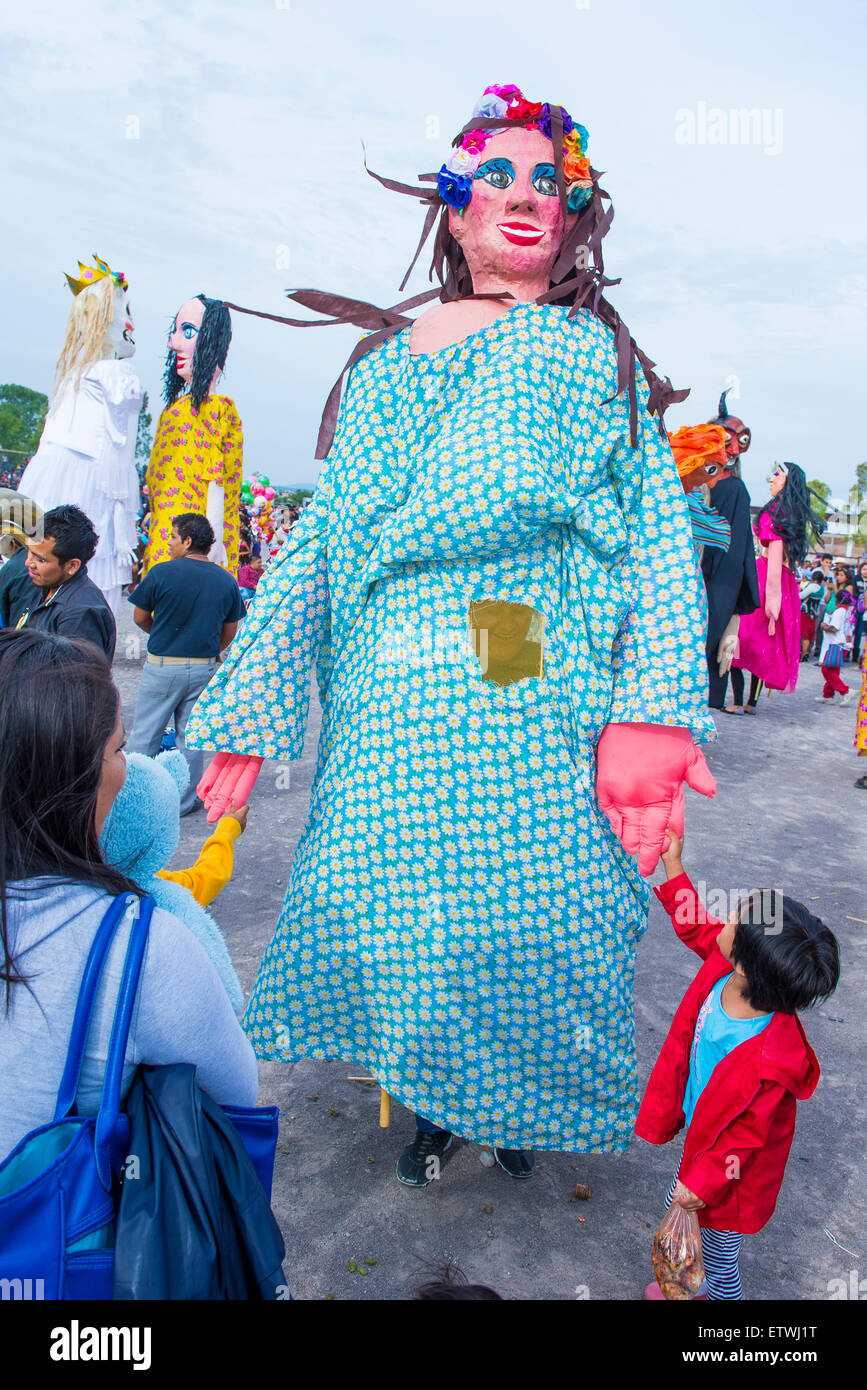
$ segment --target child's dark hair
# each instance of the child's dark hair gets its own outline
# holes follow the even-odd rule
[[[431,1277],[416,1287],[410,1296],[416,1301],[503,1301],[502,1296],[488,1286],[469,1283],[464,1273],[457,1265],[447,1262],[430,1270]]]
[[[743,970],[747,983],[743,995],[753,1007],[762,1011],[792,1014],[821,1002],[833,992],[839,980],[839,949],[837,940],[825,924],[800,903],[774,889],[755,890],[740,909],[732,950],[733,960]]]

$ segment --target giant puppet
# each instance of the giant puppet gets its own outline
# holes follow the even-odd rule
[[[727,673],[741,617],[751,613],[758,607],[760,599],[750,511],[750,495],[740,476],[740,458],[750,447],[751,432],[741,419],[728,412],[725,390],[720,397],[717,417],[709,423],[725,431],[724,467],[714,462],[706,472],[705,481],[712,490],[713,508],[729,522],[731,530],[729,549],[724,552],[716,548],[706,548],[701,560],[708,600],[708,623],[706,643],[706,657],[708,672],[708,706],[717,709],[723,708],[728,677]]]
[[[191,511],[207,515],[216,536],[210,558],[233,573],[237,570],[240,534],[239,512],[243,454],[242,425],[232,398],[213,393],[225,366],[232,333],[230,313],[222,302],[199,295],[185,301],[174,318],[169,337],[164,383],[165,407],[159,419],[146,477],[151,516],[142,572],[169,558],[172,517]]]
[[[56,370],[55,391],[37,451],[22,474],[18,490],[46,510],[62,504],[75,504],[91,519],[99,538],[96,550],[88,565],[88,575],[100,587],[117,616],[124,585],[131,583],[140,491],[134,459],[138,417],[143,396],[140,383],[128,360],[135,353],[134,328],[125,276],[94,255],[94,268],[79,262],[79,277],[65,276],[74,297]]]
[[[425,233],[439,221],[434,264],[442,288],[390,310],[301,290],[291,297],[373,331],[355,348],[333,439],[314,497],[261,582],[245,629],[194,710],[187,738],[220,751],[201,786],[215,816],[223,799],[245,792],[261,759],[300,757],[314,661],[324,713],[310,811],[296,851],[286,899],[244,1019],[259,1058],[341,1057],[361,1062],[417,1117],[417,1132],[397,1166],[401,1181],[423,1186],[453,1133],[491,1144],[510,1175],[527,1177],[534,1149],[621,1153],[630,1141],[638,1103],[631,982],[636,945],[646,926],[647,886],[670,824],[683,824],[683,780],[711,795],[714,784],[693,741],[711,738],[688,509],[659,419],[669,393],[605,297],[600,242],[612,215],[586,156],[588,134],[560,107],[526,101],[516,87],[488,88],[433,187],[387,184],[427,203]],[[400,311],[431,298],[441,301],[413,322]],[[334,391],[324,418],[321,457],[337,413]]]
[[[805,561],[810,534],[816,543],[821,543],[824,522],[810,507],[810,492],[803,468],[793,463],[777,464],[769,482],[770,497],[759,513],[753,526],[761,549],[758,565],[760,603],[756,610],[741,619],[732,667],[732,683],[736,708],[754,711],[762,682],[770,689],[791,693],[796,688],[800,666],[801,644],[801,610],[797,568]],[[742,672],[747,670],[752,676],[749,701],[744,705]]]

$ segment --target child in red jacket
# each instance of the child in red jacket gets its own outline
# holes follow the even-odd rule
[[[773,1214],[794,1132],[797,1100],[813,1095],[821,1071],[796,1014],[831,995],[840,977],[838,943],[827,927],[801,904],[775,890],[755,891],[725,923],[708,915],[681,863],[683,840],[668,828],[669,848],[662,856],[668,882],[654,889],[681,939],[705,961],[682,1000],[650,1078],[638,1115],[636,1134],[653,1144],[666,1144],[686,1125],[685,1148],[667,1199],[699,1214],[708,1300],[743,1298],[738,1261],[743,1235],[759,1231]],[[663,1297],[655,1281],[646,1289],[646,1298]]]

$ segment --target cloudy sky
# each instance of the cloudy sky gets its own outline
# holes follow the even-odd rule
[[[362,168],[362,140],[372,169],[405,180],[438,167],[481,90],[492,81],[517,83],[532,99],[560,101],[590,130],[590,155],[615,203],[617,220],[606,242],[606,270],[623,278],[611,295],[639,343],[691,398],[668,415],[669,428],[710,418],[723,386],[734,385],[730,404],[754,430],[745,477],[757,501],[774,460],[792,459],[842,495],[867,453],[863,406],[865,371],[865,7],[856,0],[732,0],[720,7],[680,0],[553,0],[538,6],[507,0],[423,4],[408,0],[246,0],[43,3],[33,0],[7,19],[0,63],[5,131],[0,229],[6,273],[0,378],[48,391],[70,303],[62,273],[95,251],[128,274],[136,326],[136,367],[153,401],[158,400],[167,328],[180,302],[199,291],[279,314],[292,312],[284,288],[314,286],[391,304],[415,244],[422,209],[372,182]],[[358,333],[353,329],[296,330],[237,315],[223,391],[235,398],[245,426],[247,474],[261,470],[280,482],[312,483],[318,412]],[[759,113],[744,133],[737,111]],[[425,288],[426,265],[409,288]]]

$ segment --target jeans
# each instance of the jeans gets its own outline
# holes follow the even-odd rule
[[[162,666],[148,662],[143,669],[136,704],[133,729],[128,741],[128,750],[152,757],[159,752],[164,730],[170,719],[174,720],[177,747],[185,756],[190,772],[190,784],[181,796],[180,814],[184,815],[194,807],[197,798],[196,786],[201,778],[203,767],[203,753],[199,750],[187,750],[184,735],[185,727],[194,704],[217,669],[218,663],[216,659],[205,664],[190,664]]]
[[[417,1114],[415,1115],[417,1131],[434,1133],[441,1132],[446,1132],[443,1129],[424,1117]]]

